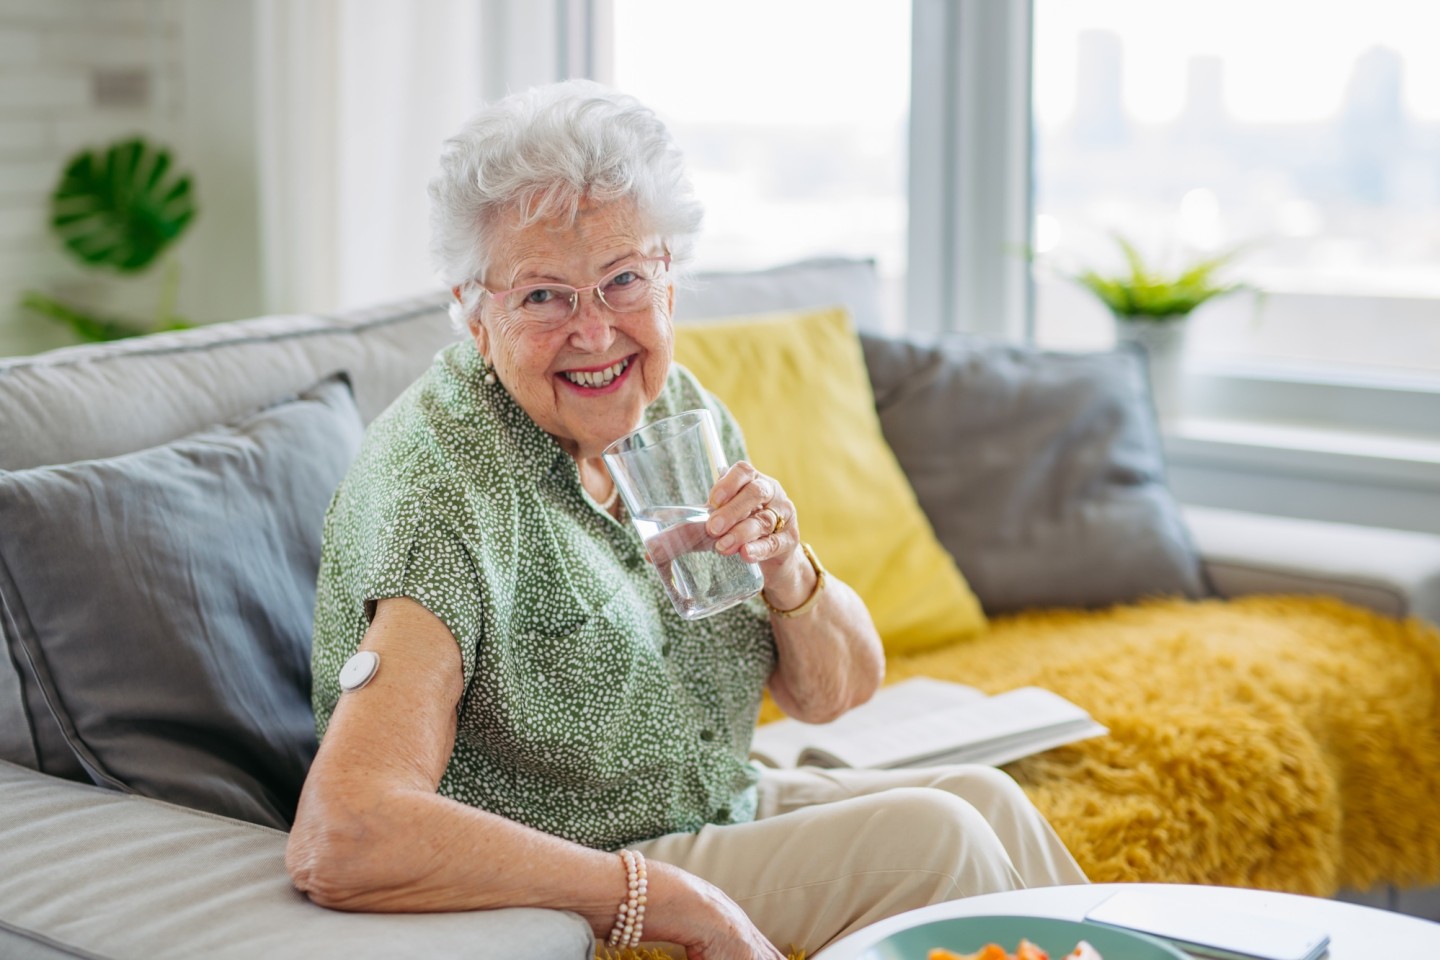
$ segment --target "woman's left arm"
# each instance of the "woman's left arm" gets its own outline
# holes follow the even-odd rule
[[[885,674],[883,654],[876,628],[861,598],[847,585],[827,573],[825,586],[809,609],[793,617],[771,613],[779,660],[768,684],[772,695],[785,714],[810,723],[826,722],[871,698]],[[773,610],[788,611],[800,608],[816,593],[819,575],[802,548],[795,507],[776,480],[761,473],[744,460],[731,467],[711,491],[712,512],[706,531],[718,537],[716,548],[722,554],[740,553],[746,560],[760,565],[765,580],[764,595]]]

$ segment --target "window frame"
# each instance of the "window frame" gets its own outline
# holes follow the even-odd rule
[[[1026,341],[1032,333],[1034,296],[1027,255],[1032,246],[1033,202],[1031,104],[1031,3],[989,3],[913,0],[911,91],[909,217],[906,311],[910,329],[922,332],[961,330]]]

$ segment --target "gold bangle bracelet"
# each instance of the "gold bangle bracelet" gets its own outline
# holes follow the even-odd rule
[[[809,596],[798,606],[788,610],[783,610],[772,604],[762,590],[761,597],[772,615],[786,619],[798,617],[808,613],[819,601],[826,586],[827,572],[819,561],[808,543],[801,543],[802,551],[816,573],[816,582]]]

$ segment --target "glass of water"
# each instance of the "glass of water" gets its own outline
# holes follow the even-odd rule
[[[715,551],[715,538],[706,533],[710,490],[728,466],[711,413],[702,409],[689,411],[644,426],[609,445],[602,455],[669,597],[682,618],[691,621],[725,610],[757,594],[764,585],[758,565],[744,561],[738,553],[726,556]]]

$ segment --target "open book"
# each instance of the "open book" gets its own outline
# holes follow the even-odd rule
[[[751,758],[770,767],[820,766],[875,769],[960,763],[998,765],[1062,745],[1109,733],[1082,709],[1051,691],[1029,686],[990,696],[969,686],[927,678],[913,678],[882,688],[871,700],[827,724],[809,724],[788,718],[758,727],[751,747]]]

